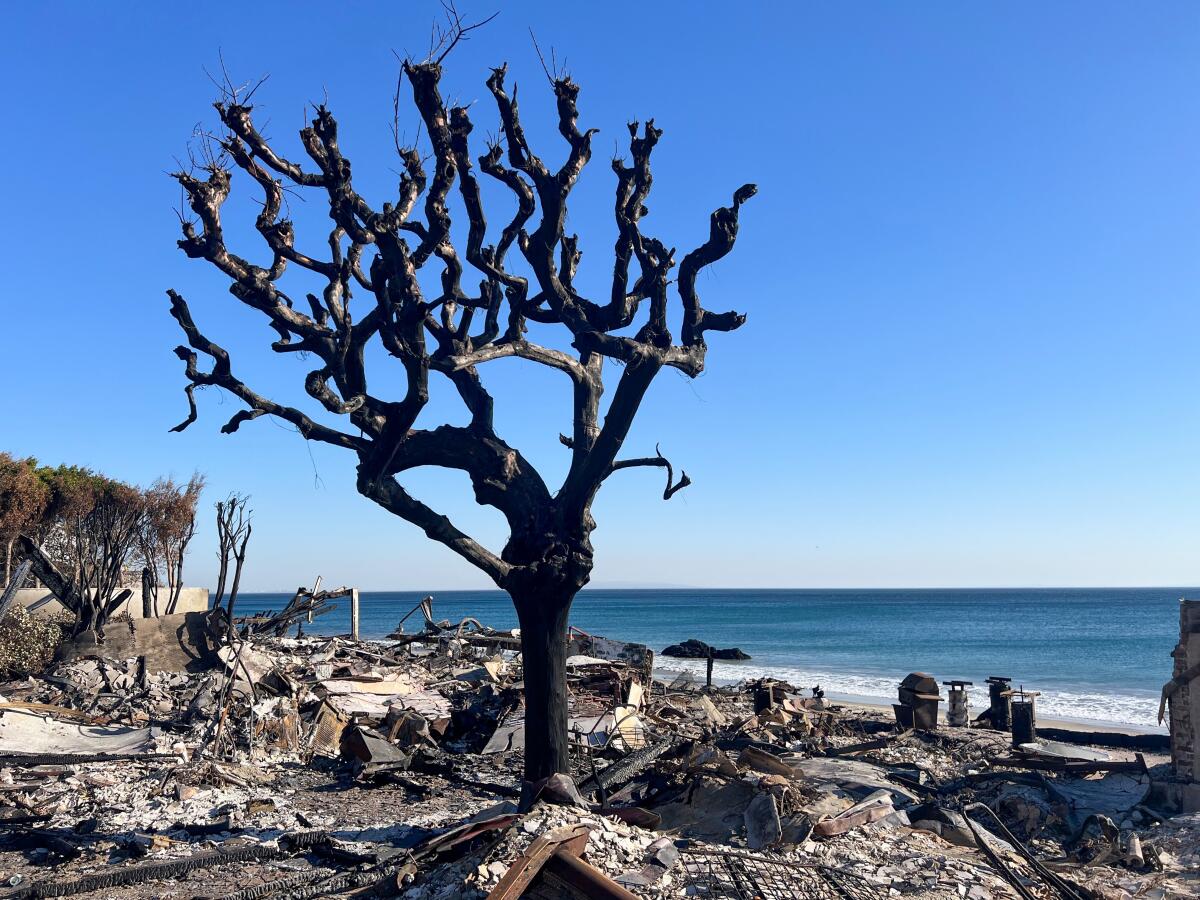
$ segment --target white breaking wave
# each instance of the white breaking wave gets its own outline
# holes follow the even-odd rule
[[[905,672],[894,677],[861,675],[804,669],[799,667],[757,665],[753,663],[715,661],[713,680],[724,685],[765,676],[779,679],[805,690],[819,684],[831,699],[854,700],[884,704],[895,703],[899,683]],[[1136,727],[1140,730],[1165,731],[1157,722],[1158,697],[1150,694],[1121,694],[1042,689],[1030,684],[1031,689],[1042,690],[1037,699],[1038,718]],[[704,680],[706,661],[657,657],[656,670],[667,681],[682,671]],[[980,678],[974,687],[968,689],[973,717],[988,707],[987,685]]]

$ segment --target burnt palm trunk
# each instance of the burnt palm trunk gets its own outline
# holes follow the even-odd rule
[[[569,611],[573,597],[521,596],[512,597],[517,610],[521,633],[523,673],[525,696],[525,780],[535,781],[557,773],[570,773],[570,757],[566,679],[566,649]]]

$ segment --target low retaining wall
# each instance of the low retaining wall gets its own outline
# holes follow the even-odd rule
[[[18,589],[14,602],[27,608],[30,612],[49,615],[61,612],[65,609],[50,592],[44,588]],[[209,590],[205,588],[185,588],[181,591],[175,611],[178,614],[206,611],[209,607]],[[117,613],[127,613],[134,619],[142,619],[142,595],[140,587],[132,587],[133,592],[130,598],[118,608]],[[159,591],[159,612],[166,613],[165,606],[168,601],[166,588]]]
[[[60,658],[71,659],[80,656],[99,656],[114,660],[123,660],[139,657],[144,659],[147,671],[191,672],[206,671],[221,663],[217,651],[227,628],[227,620],[222,609],[208,612],[192,612],[132,620],[127,622],[110,622],[105,629],[103,640],[98,645],[92,632],[65,641],[59,650]]]

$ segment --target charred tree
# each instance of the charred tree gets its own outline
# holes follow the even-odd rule
[[[249,540],[252,534],[251,513],[247,508],[248,497],[233,493],[225,500],[215,504],[218,541],[218,550],[217,554],[219,567],[216,593],[213,600],[213,609],[219,608],[225,600],[225,591],[229,579],[231,562],[233,566],[232,580],[226,608],[228,618],[232,622],[234,607],[238,593]]]
[[[658,467],[666,474],[665,500],[690,482],[661,455],[620,460],[619,453],[647,389],[660,372],[671,367],[695,378],[704,368],[707,333],[733,331],[745,322],[742,313],[705,310],[697,293],[697,273],[732,251],[741,207],[757,190],[749,183],[734,191],[731,204],[712,212],[708,239],[677,261],[676,250],[644,229],[653,150],[663,134],[652,122],[629,125],[630,161],[614,159],[616,239],[610,292],[606,298],[585,298],[573,284],[581,256],[577,236],[564,231],[571,192],[591,158],[594,129],[580,129],[577,86],[569,76],[550,77],[566,159],[555,168],[527,142],[514,89],[506,87],[506,65],[493,70],[486,82],[498,115],[500,139],[475,158],[468,149],[476,112],[446,105],[439,88],[442,57],[403,63],[403,73],[433,152],[427,164],[415,147],[397,146],[403,167],[396,198],[375,207],[355,189],[333,114],[322,104],[299,136],[308,160],[289,159],[260,132],[250,102],[231,88],[215,106],[224,130],[207,166],[176,174],[190,208],[178,246],[191,258],[206,260],[228,277],[233,297],[264,315],[278,337],[271,347],[280,354],[306,353],[318,362],[303,381],[306,392],[325,410],[349,420],[344,431],[258,393],[236,375],[229,354],[200,331],[184,298],[170,290],[171,312],[188,339],[175,352],[185,364],[190,414],[174,431],[197,420],[195,388],[220,387],[246,404],[221,429],[227,434],[266,414],[291,423],[305,438],[345,449],[356,456],[358,492],[468,560],[513,598],[521,626],[526,692],[526,779],[570,770],[564,669],[567,626],[572,599],[588,580],[593,564],[591,504],[605,479],[631,467]],[[555,369],[571,382],[574,427],[560,439],[572,457],[564,482],[553,491],[520,451],[506,443],[493,426],[493,399],[480,379],[482,366],[515,357]],[[462,470],[472,481],[475,500],[504,514],[510,535],[499,554],[488,549],[407,491],[401,480],[426,465]],[[268,250],[261,265],[227,247],[221,215],[236,172],[256,187],[262,204],[255,225]],[[285,191],[321,198],[333,223],[321,255],[300,248],[284,209]],[[469,412],[469,425],[418,426],[433,376],[448,379]],[[408,387],[400,398],[377,397],[368,379],[366,349],[375,340],[402,366]],[[479,173],[511,192],[516,212],[496,233],[485,217]],[[293,266],[321,280],[323,290],[298,303],[280,284]],[[469,227],[465,248],[451,244],[451,203],[454,192]],[[558,327],[561,346],[527,340],[529,322]],[[616,372],[616,385],[602,418],[601,403],[605,365]],[[668,305],[676,295],[682,308],[678,337],[668,328]],[[438,292],[423,291],[418,275],[429,266],[437,273]],[[466,265],[476,272],[477,293],[466,284]]]
[[[188,547],[195,533],[197,506],[206,481],[197,472],[184,484],[178,484],[171,478],[160,478],[143,492],[146,511],[139,539],[139,554],[143,563],[143,608],[147,617],[175,613],[183,587],[183,571]],[[160,609],[159,588],[166,585],[166,605]],[[150,605],[146,604],[146,589],[150,591]]]
[[[78,467],[61,466],[41,473],[49,485],[49,498],[43,523],[33,523],[48,538],[42,543],[25,534],[19,535],[15,546],[22,558],[32,559],[34,573],[76,617],[73,635],[92,634],[101,641],[107,621],[133,593],[127,586],[133,580],[129,565],[134,561],[146,513],[145,497],[138,488]]]

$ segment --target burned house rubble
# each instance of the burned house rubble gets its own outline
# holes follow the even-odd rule
[[[952,725],[939,712],[939,680],[918,671],[900,683],[894,712],[839,706],[815,692],[766,679],[720,688],[657,672],[649,648],[571,630],[568,663],[572,770],[531,785],[521,783],[524,713],[519,635],[474,621],[435,621],[431,601],[422,605],[424,625],[375,641],[303,635],[303,625],[329,608],[327,594],[301,591],[287,609],[228,622],[219,611],[112,644],[130,656],[76,650],[39,675],[0,684],[0,887],[6,897],[185,897],[632,898],[997,898],[1179,898],[1200,896],[1200,818],[1186,803],[1194,784],[1194,746],[1160,737],[1061,731],[1014,732],[1014,702],[1034,704],[1007,677],[992,679],[991,707],[968,715],[963,681],[947,681]],[[1200,639],[1200,613],[1185,605],[1182,650],[1176,652],[1175,689],[1163,691],[1174,730],[1196,721],[1187,687]]]

